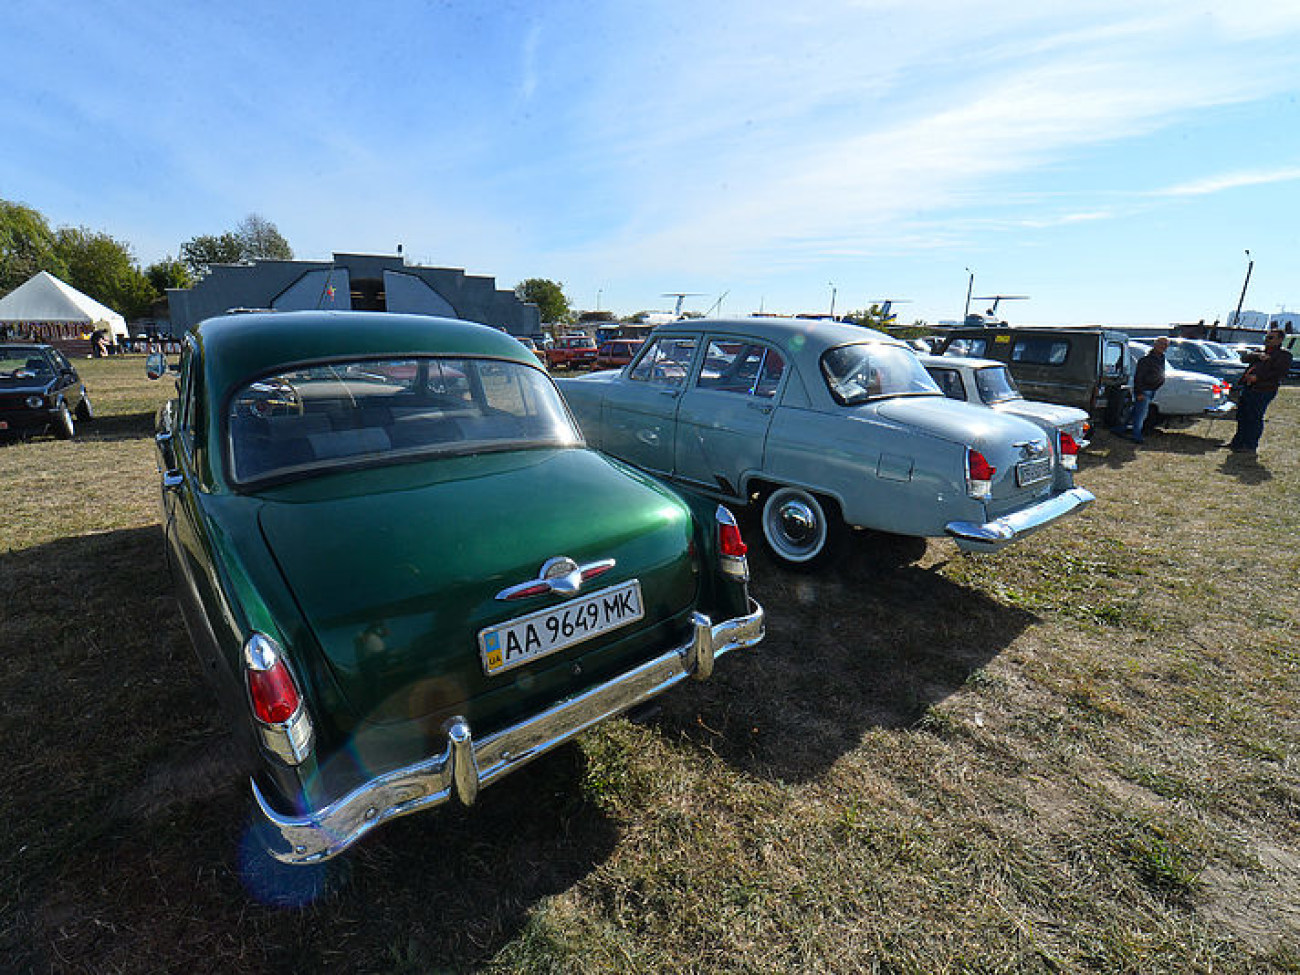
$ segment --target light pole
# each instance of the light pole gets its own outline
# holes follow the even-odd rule
[[[967,266],[966,270],[969,276],[965,307],[963,318],[963,324],[965,324],[965,320],[969,315],[969,307],[972,295],[974,272]]]
[[[603,289],[598,289],[597,294],[596,306],[596,310],[598,313],[601,309],[601,297],[603,293]]]
[[[833,320],[835,316],[835,306],[837,290],[833,282],[828,282],[832,289],[830,308],[830,318]]]
[[[1248,259],[1248,265],[1243,286],[1237,307],[1233,318],[1232,327],[1235,329],[1239,327],[1239,318],[1242,306],[1253,268],[1253,260],[1251,258],[1249,249],[1245,249],[1245,253]]]

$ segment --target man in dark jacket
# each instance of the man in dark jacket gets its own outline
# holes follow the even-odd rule
[[[1136,443],[1143,443],[1143,429],[1154,394],[1165,382],[1165,354],[1170,340],[1163,336],[1155,339],[1149,352],[1140,359],[1135,368],[1133,382],[1133,403],[1127,424],[1114,430],[1118,434],[1130,437]]]
[[[1275,396],[1282,380],[1287,376],[1292,360],[1291,353],[1282,348],[1283,335],[1282,331],[1272,330],[1265,335],[1264,352],[1247,357],[1250,365],[1242,377],[1242,389],[1237,411],[1237,431],[1228,446],[1234,453],[1255,453],[1263,430],[1265,411]]]

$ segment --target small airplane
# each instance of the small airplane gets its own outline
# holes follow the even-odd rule
[[[676,301],[673,316],[678,319],[682,318],[682,312],[683,302],[685,297],[704,296],[706,293],[678,292],[663,293],[661,296],[666,297],[675,297]]]
[[[997,315],[999,302],[1006,300],[1027,300],[1030,296],[1022,295],[994,295],[990,296],[976,296],[971,300],[978,301],[992,301],[993,303],[983,315],[976,313],[970,313],[967,317],[965,324],[975,325],[986,324],[1000,324]]]
[[[897,319],[897,313],[891,311],[893,305],[897,304],[910,303],[911,299],[879,299],[871,302],[869,307],[878,307],[882,324],[887,325],[893,324]]]

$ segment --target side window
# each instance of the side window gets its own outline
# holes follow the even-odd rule
[[[1125,344],[1112,341],[1106,341],[1103,350],[1103,373],[1107,375],[1119,375],[1123,370],[1123,364],[1125,360]]]
[[[1069,343],[1064,340],[1034,337],[1016,339],[1012,348],[1011,361],[1026,364],[1059,366],[1064,364],[1068,357]]]
[[[178,432],[182,441],[188,449],[193,449],[194,435],[197,428],[197,372],[191,346],[187,344],[183,348],[180,365],[179,390],[180,397],[178,423]]]
[[[628,375],[631,380],[672,387],[682,387],[689,372],[697,341],[694,337],[661,337],[651,342]]]
[[[779,353],[762,345],[722,339],[709,341],[697,385],[700,388],[770,398],[774,396],[784,369],[784,363]]]
[[[964,385],[961,375],[955,370],[935,368],[928,371],[946,397],[958,400],[966,400]]]
[[[761,398],[773,398],[776,392],[785,371],[785,364],[782,355],[774,349],[767,349],[754,391],[754,395]]]

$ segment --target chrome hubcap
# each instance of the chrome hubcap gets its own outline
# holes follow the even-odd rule
[[[817,517],[811,508],[801,501],[791,500],[781,505],[777,513],[780,529],[783,535],[794,545],[803,547],[815,542],[818,532]]]

